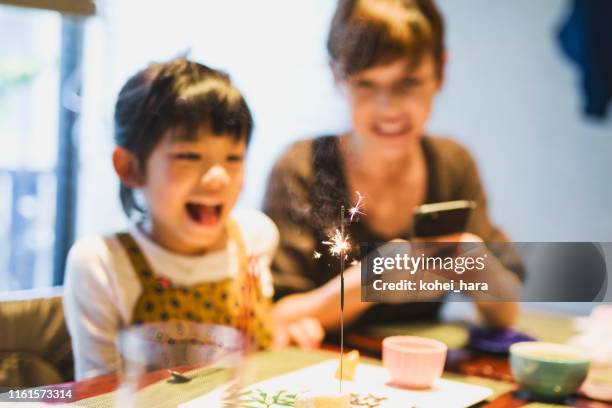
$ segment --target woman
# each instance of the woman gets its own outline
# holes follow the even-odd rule
[[[337,219],[340,205],[351,206],[354,202],[353,192],[358,191],[367,197],[367,215],[347,227],[353,243],[372,243],[411,238],[412,209],[419,204],[463,199],[475,201],[477,205],[466,233],[437,240],[507,242],[506,236],[490,222],[486,209],[485,197],[474,161],[466,149],[452,140],[425,136],[425,130],[435,97],[442,86],[445,60],[444,27],[440,13],[431,0],[340,0],[334,16],[327,44],[333,75],[350,108],[352,129],[344,133],[300,141],[290,146],[274,166],[269,180],[264,210],[278,225],[281,237],[280,248],[273,265],[277,303],[275,313],[282,341],[293,341],[303,346],[315,346],[320,342],[324,329],[333,330],[339,326],[338,308],[339,288],[337,262],[324,246],[330,223]],[[362,303],[360,299],[360,272],[358,264],[346,269],[345,320],[356,324],[436,317],[440,302],[408,303],[397,305]],[[487,323],[505,328],[513,322],[518,309],[516,303],[495,303],[477,302],[478,307]],[[501,272],[510,284],[518,283],[523,269],[513,251],[506,250],[495,254],[502,268]]]

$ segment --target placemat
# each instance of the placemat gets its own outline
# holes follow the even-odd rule
[[[139,391],[136,396],[138,406],[157,408],[173,407],[193,399],[210,391],[227,380],[229,376],[228,370],[216,371],[210,368],[203,368],[188,373],[194,380],[184,384],[170,384],[165,381],[161,381],[148,386]],[[252,373],[251,378],[247,378],[246,383],[250,384],[289,372],[300,368],[336,357],[337,353],[322,351],[304,351],[294,348],[268,351],[258,353],[249,358],[246,371]],[[444,377],[452,380],[490,387],[495,391],[488,400],[492,400],[514,388],[514,384],[472,377],[444,373]],[[117,392],[112,392],[76,402],[76,405],[91,408],[109,408],[113,407]],[[380,361],[371,359],[363,358],[362,362],[380,365]]]

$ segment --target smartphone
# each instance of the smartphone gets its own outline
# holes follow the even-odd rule
[[[464,232],[468,223],[471,213],[476,206],[475,202],[467,200],[458,200],[456,201],[451,201],[427,204],[416,207],[413,213],[413,236],[420,238],[439,236],[457,233]]]

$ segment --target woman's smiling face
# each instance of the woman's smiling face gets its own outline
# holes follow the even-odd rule
[[[407,59],[400,59],[385,65],[378,65],[351,75],[341,80],[341,85],[347,92],[354,133],[363,145],[363,150],[373,155],[388,159],[403,157],[417,147],[432,109],[433,102],[441,83],[440,76],[433,59],[430,55],[425,55],[416,67],[412,67]]]
[[[244,173],[244,158],[246,151],[246,143],[244,139],[238,140],[231,135],[214,135],[204,127],[193,140],[174,139],[169,131],[151,153],[146,163],[143,190],[147,205],[152,238],[167,248],[175,252],[188,255],[202,253],[208,250],[216,249],[224,239],[225,221],[236,203],[243,185]]]

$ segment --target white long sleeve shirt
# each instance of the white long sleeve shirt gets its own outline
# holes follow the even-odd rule
[[[68,256],[65,281],[64,304],[68,328],[71,335],[75,360],[75,375],[77,380],[93,377],[116,371],[120,362],[116,341],[119,330],[130,325],[133,310],[142,291],[138,278],[124,249],[114,235],[85,237],[75,243]],[[179,286],[192,286],[199,283],[217,281],[236,276],[238,269],[237,245],[231,240],[225,249],[200,256],[185,256],[170,252],[152,241],[135,225],[129,231],[140,247],[156,275],[167,279]],[[278,230],[272,221],[260,211],[240,209],[231,213],[240,229],[248,254],[254,258],[259,271],[263,295],[272,298],[273,292],[270,265],[278,244]]]

